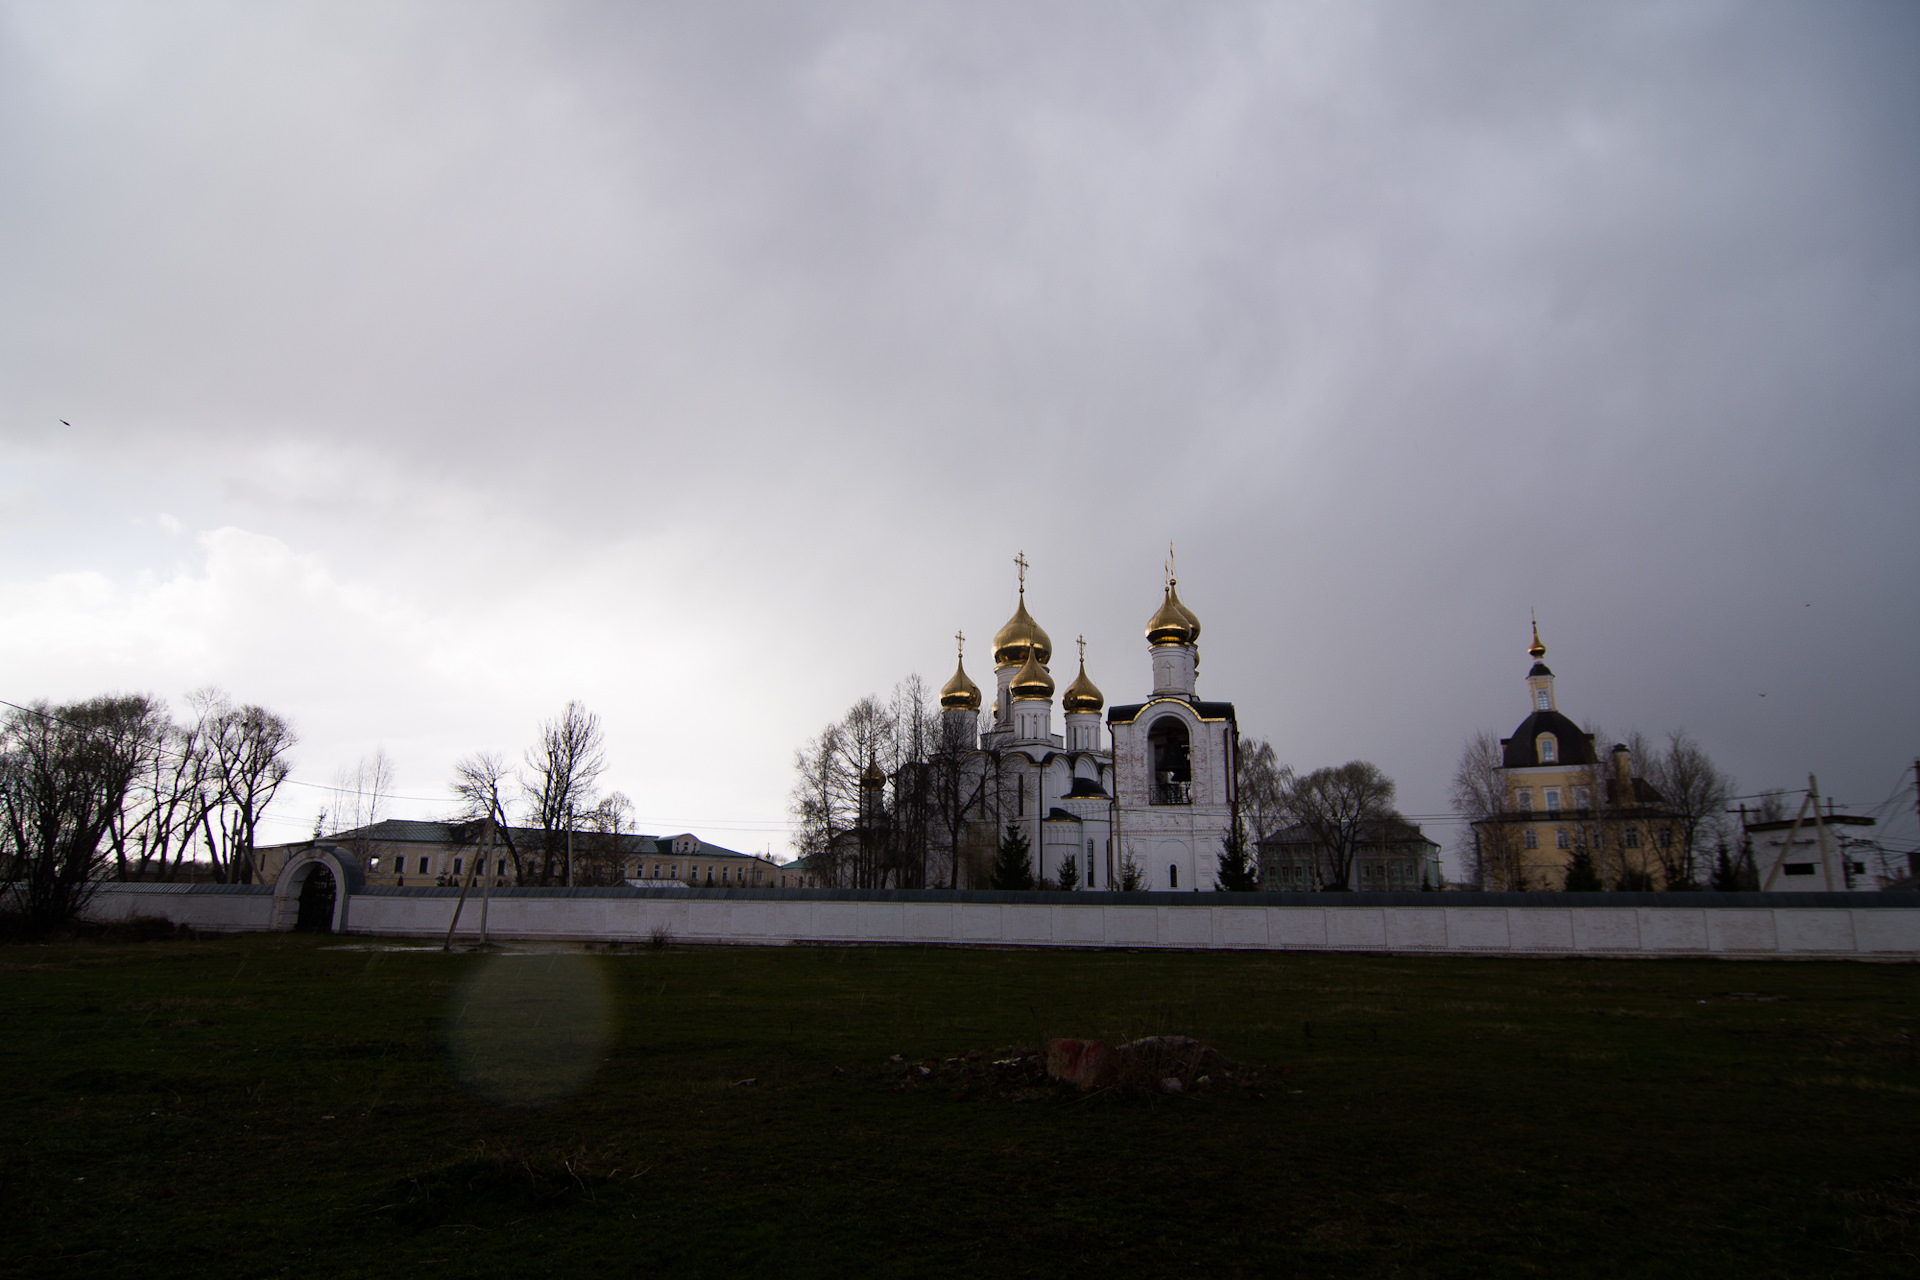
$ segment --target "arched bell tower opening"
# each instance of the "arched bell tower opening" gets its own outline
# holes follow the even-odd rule
[[[1186,725],[1177,717],[1166,715],[1153,724],[1148,736],[1150,754],[1153,762],[1153,803],[1157,805],[1186,805],[1192,802],[1192,783],[1190,737]]]

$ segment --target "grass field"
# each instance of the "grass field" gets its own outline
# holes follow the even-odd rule
[[[1034,1275],[1712,1275],[1920,1275],[1920,967],[1887,965],[864,949],[666,949],[619,955],[470,955],[340,948],[340,939],[282,936],[0,947],[5,1112],[0,1112],[0,1272],[10,1275]],[[1254,1070],[1252,1089],[1180,1097],[1036,1096],[902,1084],[917,1061],[1006,1052],[1053,1035],[1130,1036],[1154,1031],[1196,1035]]]

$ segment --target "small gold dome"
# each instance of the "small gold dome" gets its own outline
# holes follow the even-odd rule
[[[1022,591],[1015,614],[994,637],[994,661],[998,667],[1021,664],[1034,655],[1042,665],[1050,661],[1052,650],[1050,638],[1027,612]]]
[[[1174,602],[1187,619],[1191,627],[1189,643],[1197,643],[1201,632],[1201,623],[1193,611],[1177,599],[1177,589],[1174,593]]]
[[[1529,655],[1537,662],[1543,659],[1547,649],[1538,636],[1537,619],[1533,624],[1532,642],[1528,650]]]
[[[978,711],[983,701],[979,687],[965,674],[963,661],[957,664],[955,675],[941,688],[939,699],[942,709],[962,709]]]
[[[1099,712],[1104,704],[1104,697],[1087,676],[1084,666],[1084,656],[1082,656],[1079,673],[1067,688],[1063,696],[1063,707],[1066,712]]]
[[[884,787],[886,780],[886,774],[880,768],[875,760],[871,757],[862,775],[862,787]]]
[[[1199,621],[1178,599],[1175,584],[1170,581],[1162,605],[1147,624],[1146,635],[1152,645],[1175,644],[1193,644],[1199,633]]]
[[[1027,659],[1013,679],[1011,685],[1011,694],[1014,699],[1051,699],[1055,688],[1054,681],[1045,667],[1039,660],[1036,653],[1029,652]]]

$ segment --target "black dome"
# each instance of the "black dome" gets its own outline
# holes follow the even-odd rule
[[[1596,762],[1592,735],[1586,733],[1567,717],[1554,710],[1533,713],[1517,728],[1513,736],[1502,741],[1504,768],[1530,767],[1544,763],[1537,758],[1537,739],[1542,734],[1553,734],[1557,740],[1559,759],[1550,763],[1561,765],[1590,765]]]

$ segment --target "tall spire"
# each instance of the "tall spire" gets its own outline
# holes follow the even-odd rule
[[[1537,618],[1533,618],[1532,641],[1527,651],[1533,660],[1533,665],[1528,673],[1529,698],[1535,713],[1556,710],[1553,688],[1553,674],[1543,661],[1546,648],[1539,638]]]

